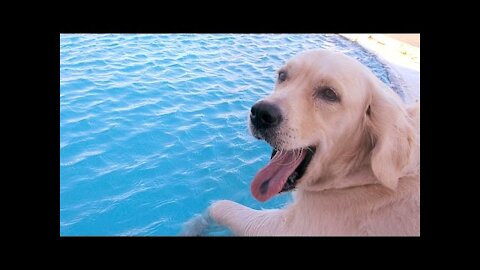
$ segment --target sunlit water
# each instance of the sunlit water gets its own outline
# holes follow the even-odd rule
[[[257,171],[268,162],[271,150],[265,142],[255,140],[248,132],[246,123],[250,107],[273,88],[277,69],[289,58],[306,49],[325,48],[343,52],[358,59],[373,70],[382,81],[390,85],[387,70],[376,58],[354,43],[335,35],[204,35],[171,34],[167,35],[60,35],[60,235],[178,235],[183,224],[196,214],[202,213],[213,200],[230,199],[256,209],[281,207],[291,200],[291,194],[278,195],[266,203],[257,202],[250,193],[250,182]],[[229,235],[228,231],[216,228],[207,234],[213,235]]]

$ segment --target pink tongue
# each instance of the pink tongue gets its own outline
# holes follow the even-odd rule
[[[281,191],[288,178],[303,160],[306,154],[306,150],[302,152],[301,156],[294,161],[295,157],[293,151],[283,152],[284,153],[277,152],[275,157],[263,168],[257,173],[251,185],[251,192],[256,199],[263,202],[269,199]]]

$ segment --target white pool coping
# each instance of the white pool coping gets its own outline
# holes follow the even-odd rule
[[[402,88],[406,95],[405,100],[406,103],[412,103],[420,100],[420,48],[411,45],[394,39],[382,34],[340,34],[344,37],[357,43],[368,51],[377,56],[380,61],[386,65],[389,69],[390,80],[397,86]]]

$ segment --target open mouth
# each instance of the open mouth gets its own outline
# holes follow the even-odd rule
[[[304,174],[316,150],[316,148],[312,146],[309,147],[286,151],[284,150],[281,151],[273,150],[270,162],[257,173],[251,185],[251,192],[256,199],[260,201],[265,201],[277,194],[282,192],[289,191],[295,188],[298,181]]]

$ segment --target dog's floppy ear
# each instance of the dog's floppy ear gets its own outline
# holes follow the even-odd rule
[[[387,187],[393,190],[396,188],[403,169],[407,165],[415,143],[415,131],[411,120],[403,103],[393,91],[378,81],[373,87],[365,113],[367,120],[367,129],[372,139],[374,145],[371,154],[371,163],[372,171],[380,182]]]

